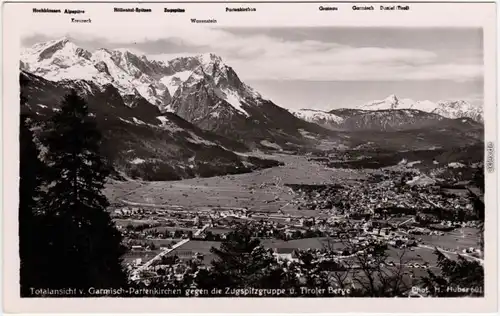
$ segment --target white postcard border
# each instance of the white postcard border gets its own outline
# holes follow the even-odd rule
[[[125,312],[129,313],[160,312],[201,312],[232,313],[255,312],[278,313],[317,312],[327,313],[334,312],[472,312],[494,312],[497,307],[498,290],[497,286],[498,274],[497,262],[498,254],[498,197],[497,170],[492,173],[486,173],[486,183],[485,262],[485,297],[452,299],[442,298],[399,299],[383,298],[372,299],[368,298],[181,298],[92,298],[81,299],[65,298],[19,298],[18,224],[17,219],[19,151],[18,137],[19,115],[19,38],[17,30],[12,27],[21,22],[15,11],[16,4],[4,4],[3,9],[3,114],[3,216],[3,299],[5,312]],[[475,25],[483,27],[485,72],[484,80],[485,122],[485,144],[492,142],[497,149],[497,145],[496,72],[496,15],[495,4],[487,3],[465,4],[455,4],[459,9],[445,10],[450,7],[450,3],[433,3],[434,11],[420,11],[420,23],[416,18],[394,19],[387,21],[378,21],[376,15],[364,14],[365,26],[383,25],[392,26],[420,26],[441,25],[470,26]],[[286,25],[287,21],[275,17],[264,19],[268,25]],[[322,22],[312,14],[301,18],[308,21],[309,25],[318,25]],[[338,23],[348,26],[350,21],[346,12],[343,17],[329,23]],[[238,17],[239,26],[255,24],[255,19],[248,20]],[[455,17],[449,11],[459,12],[465,8],[461,6],[466,6],[467,14]],[[440,7],[450,14],[443,21],[443,15],[437,15]],[[315,4],[309,3],[295,4],[300,12],[300,6],[308,7]],[[273,6],[286,6],[286,3],[276,4]],[[200,2],[199,6],[211,6]],[[253,3],[245,1],[246,6]],[[114,19],[110,13],[109,19]]]

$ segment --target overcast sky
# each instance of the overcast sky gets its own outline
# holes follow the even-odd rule
[[[195,27],[153,33],[139,30],[130,31],[110,32],[64,33],[59,30],[55,33],[31,34],[22,39],[23,47],[64,35],[70,36],[75,43],[91,51],[98,48],[126,48],[154,59],[165,60],[178,56],[210,52],[220,55],[229,66],[233,67],[242,80],[282,107],[294,109],[303,108],[329,109],[357,105],[376,99],[382,99],[391,94],[395,94],[401,98],[436,101],[448,99],[464,99],[473,103],[482,104],[483,66],[482,29],[390,28],[343,28],[339,27],[291,28],[231,28],[217,29],[205,27]]]

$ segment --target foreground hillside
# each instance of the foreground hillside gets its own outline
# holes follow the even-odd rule
[[[129,99],[129,106],[113,85],[107,85],[102,89],[91,82],[76,80],[68,80],[60,82],[53,82],[23,71],[21,75],[22,87],[21,92],[28,102],[21,107],[22,112],[33,114],[39,122],[39,132],[44,130],[44,121],[56,111],[62,99],[71,89],[75,89],[85,96],[104,136],[103,152],[114,165],[116,170],[124,176],[149,180],[171,180],[198,176],[202,177],[225,174],[243,173],[253,170],[277,165],[277,161],[267,160],[240,153],[249,150],[245,144],[202,130],[172,113],[160,113],[159,109],[139,96]]]

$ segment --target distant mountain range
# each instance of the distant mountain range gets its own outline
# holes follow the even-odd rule
[[[335,130],[345,130],[349,131],[368,130],[386,131],[397,130],[405,130],[419,128],[443,126],[444,123],[448,125],[452,124],[459,125],[461,124],[479,126],[483,124],[483,111],[481,107],[473,105],[463,100],[453,101],[443,101],[435,103],[430,101],[414,101],[410,99],[399,99],[395,95],[391,95],[385,99],[375,101],[353,108],[344,108],[327,111],[308,109],[303,109],[291,112],[296,116],[307,121],[312,122],[327,128]]]
[[[336,126],[342,124],[344,118],[333,113],[328,112],[319,110],[309,109],[299,109],[301,110],[292,111],[290,112],[299,118],[309,122],[315,123],[319,125],[326,126]]]
[[[166,62],[151,60],[144,56],[139,56],[126,49],[109,50],[104,48],[91,52],[79,47],[67,38],[37,44],[21,53],[21,77],[28,84],[21,86],[21,91],[29,102],[20,108],[39,117],[40,124],[57,110],[60,102],[70,89],[75,89],[85,97],[103,132],[107,143],[106,153],[118,169],[128,175],[150,180],[162,180],[243,172],[276,165],[276,161],[257,158],[251,151],[275,151],[290,150],[303,152],[325,140],[329,146],[348,146],[383,141],[388,147],[391,137],[395,137],[391,145],[410,144],[404,139],[412,138],[426,128],[431,131],[428,135],[433,138],[418,142],[418,147],[446,143],[447,138],[457,141],[474,142],[480,139],[482,124],[482,110],[462,101],[434,104],[428,101],[416,102],[391,96],[384,100],[371,102],[354,109],[340,109],[327,112],[309,109],[290,111],[280,107],[240,80],[236,72],[217,55],[209,54],[181,57]],[[377,134],[391,131],[405,131],[397,135]]]
[[[390,110],[411,109],[438,114],[447,118],[455,119],[464,117],[472,119],[479,122],[483,122],[483,110],[482,106],[475,106],[463,100],[445,101],[440,101],[436,103],[427,100],[423,101],[416,101],[409,99],[400,99],[395,95],[391,95],[383,100],[372,101],[372,102],[359,106],[359,109],[366,110]]]

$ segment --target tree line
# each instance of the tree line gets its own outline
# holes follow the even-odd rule
[[[109,202],[102,192],[107,177],[111,170],[108,163],[100,154],[101,135],[94,119],[90,114],[86,101],[73,90],[63,99],[59,110],[44,125],[43,131],[35,136],[32,130],[37,121],[29,114],[22,114],[20,119],[19,216],[20,282],[21,297],[32,296],[36,289],[57,289],[68,288],[75,289],[75,296],[85,295],[89,287],[106,288],[123,286],[127,284],[127,277],[122,267],[121,258],[126,248],[121,244],[122,238],[106,210]],[[21,103],[26,103],[26,98],[21,94]],[[28,84],[21,79],[21,86]]]

